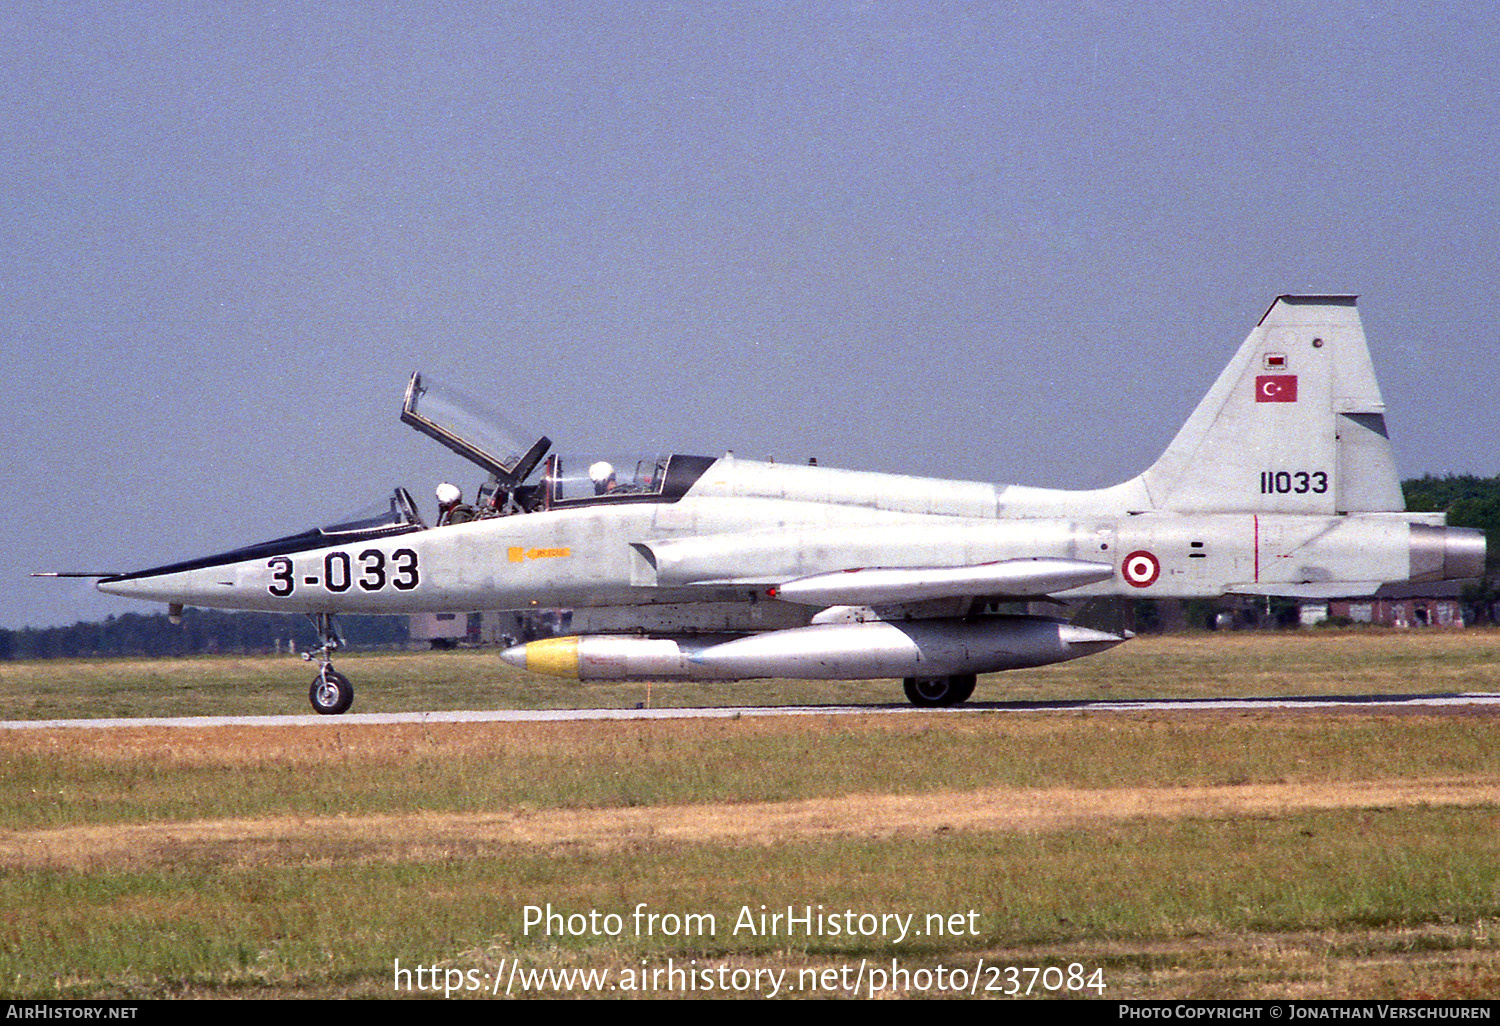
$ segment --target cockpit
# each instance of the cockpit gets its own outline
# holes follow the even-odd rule
[[[677,455],[627,455],[561,456],[550,452],[552,442],[545,436],[534,439],[484,402],[420,373],[414,373],[407,387],[401,420],[489,473],[478,489],[473,506],[440,501],[440,523],[530,513],[604,503],[676,501],[715,461],[708,457]],[[540,476],[531,479],[540,466]]]

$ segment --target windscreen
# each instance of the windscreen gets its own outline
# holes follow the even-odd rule
[[[324,534],[346,534],[362,532],[381,528],[414,525],[421,526],[421,519],[409,494],[404,488],[398,488],[386,499],[378,501],[351,513],[333,523],[319,529]]]

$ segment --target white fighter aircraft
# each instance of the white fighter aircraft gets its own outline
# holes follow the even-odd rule
[[[183,605],[306,613],[316,619],[322,644],[310,701],[321,713],[342,713],[352,704],[351,684],[330,665],[338,640],[333,614],[571,609],[573,634],[510,647],[501,658],[524,669],[587,680],[802,678],[834,679],[902,678],[911,703],[937,707],[967,700],[979,674],[1058,662],[1110,648],[1126,638],[1049,617],[999,612],[1000,603],[1109,596],[1168,598],[1244,595],[1327,596],[1368,594],[1384,582],[1462,579],[1483,574],[1486,542],[1481,531],[1446,527],[1444,514],[1406,513],[1386,429],[1384,409],[1353,296],[1282,296],[1275,301],[1162,456],[1145,472],[1111,488],[1065,491],[686,455],[620,461],[560,459],[545,438],[519,446],[476,404],[414,374],[407,390],[401,419],[489,472],[473,506],[455,506],[449,494],[436,525],[426,525],[405,489],[366,516],[246,548],[133,573],[99,576],[102,592]]]

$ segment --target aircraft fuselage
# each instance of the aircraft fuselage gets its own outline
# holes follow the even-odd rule
[[[1149,598],[1206,597],[1230,592],[1280,594],[1337,582],[1348,594],[1364,581],[1441,579],[1482,573],[1482,537],[1442,526],[1442,517],[1403,513],[1323,515],[1270,513],[1183,514],[1152,512],[1086,515],[1086,492],[1045,492],[1044,510],[1074,508],[1063,515],[1028,516],[1005,503],[1006,488],[890,475],[853,474],[861,487],[860,504],[839,503],[830,492],[853,472],[726,460],[716,460],[694,489],[676,502],[599,505],[494,518],[278,552],[237,553],[104,580],[99,587],[108,593],[199,606],[287,612],[408,613],[711,602],[772,603],[765,589],[789,580],[856,567],[958,567],[1021,559],[1057,558],[1109,566],[1110,579],[1055,593],[1062,598],[1120,595]],[[745,483],[807,485],[821,476],[830,481],[821,500],[746,494]],[[913,511],[911,496],[926,496],[927,506],[967,507],[966,513]]]

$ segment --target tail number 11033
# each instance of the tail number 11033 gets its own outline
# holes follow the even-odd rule
[[[1263,471],[1260,475],[1260,494],[1323,494],[1327,492],[1329,483],[1328,474],[1322,471],[1311,472],[1305,471]]]

